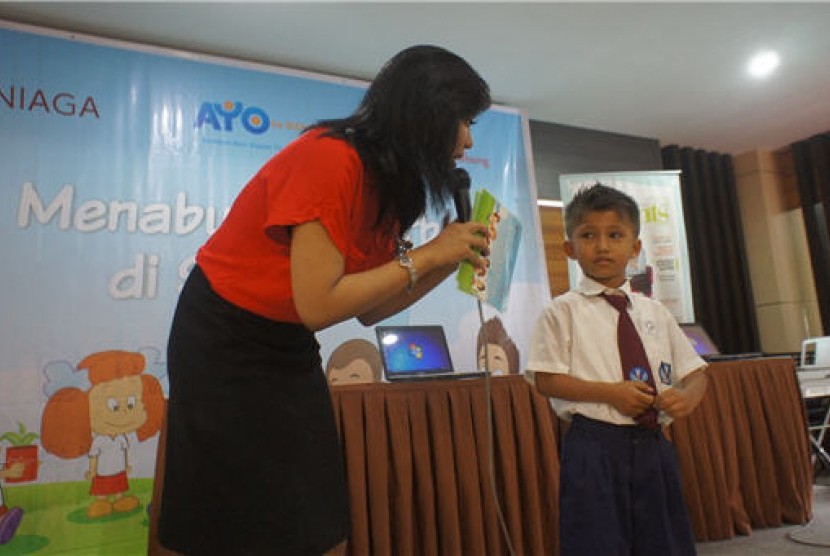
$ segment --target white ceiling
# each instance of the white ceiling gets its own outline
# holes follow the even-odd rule
[[[0,18],[77,32],[369,80],[387,58],[404,47],[419,43],[440,44],[464,56],[489,82],[496,102],[524,109],[531,119],[658,139],[664,145],[675,144],[734,154],[754,149],[775,149],[830,129],[830,3],[610,3],[422,2],[418,3],[280,2],[91,2],[0,2]],[[783,61],[777,73],[765,82],[749,78],[744,68],[750,55],[763,48],[777,49]]]

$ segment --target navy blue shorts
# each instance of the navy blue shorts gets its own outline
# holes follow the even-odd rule
[[[587,555],[620,556],[683,556],[696,554],[695,544],[682,491],[681,480],[674,447],[659,430],[651,431],[643,427],[614,425],[576,415],[563,441],[560,486],[560,543],[562,556],[583,556]]]

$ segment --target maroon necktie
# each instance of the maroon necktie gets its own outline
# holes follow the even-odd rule
[[[642,341],[627,310],[628,298],[624,295],[613,295],[601,294],[619,313],[617,333],[618,345],[624,380],[638,380],[648,383],[656,391],[656,387]],[[658,413],[655,408],[650,407],[635,418],[638,424],[654,429],[658,427],[657,419]]]

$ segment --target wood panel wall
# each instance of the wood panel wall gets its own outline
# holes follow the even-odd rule
[[[569,290],[569,283],[567,263],[567,258],[563,252],[562,245],[565,237],[562,207],[539,207],[546,264],[550,287],[551,297],[564,293]]]
[[[780,182],[783,207],[784,211],[791,211],[801,208],[801,201],[794,164],[792,148],[788,146],[773,153],[775,161],[775,170]]]

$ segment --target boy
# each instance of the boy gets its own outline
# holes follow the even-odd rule
[[[626,264],[640,253],[639,208],[630,196],[601,184],[580,190],[565,210],[566,240],[563,245],[567,257],[577,260],[585,276],[575,289],[552,300],[535,325],[526,377],[543,395],[550,396],[559,418],[572,422],[563,440],[560,485],[560,546],[562,555],[695,555],[694,540],[682,494],[679,470],[673,447],[663,436],[660,426],[689,414],[699,404],[707,385],[704,361],[698,357],[671,314],[661,303],[632,292],[626,277]],[[618,335],[622,335],[629,314],[643,346],[636,347],[648,361],[629,362],[631,349],[618,349]]]

